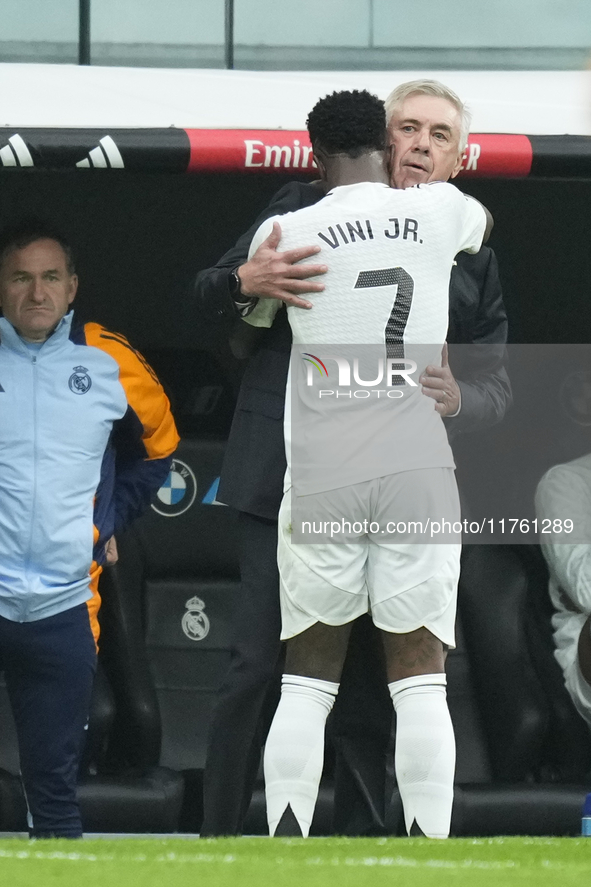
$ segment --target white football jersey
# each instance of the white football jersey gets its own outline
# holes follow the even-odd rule
[[[418,377],[428,364],[441,365],[441,351],[447,334],[450,272],[455,255],[462,250],[479,251],[487,222],[482,206],[448,183],[434,183],[400,191],[376,182],[337,187],[314,206],[267,220],[256,232],[250,251],[251,256],[270,232],[274,221],[281,224],[280,251],[317,243],[322,251],[303,262],[327,264],[329,273],[316,279],[326,285],[324,291],[307,296],[313,309],[288,308],[288,316],[294,337],[286,410],[286,444],[294,482],[300,494],[336,488],[405,470],[428,467],[453,467],[453,459],[444,427],[431,399],[422,394]],[[261,299],[246,321],[255,326],[269,327],[282,302]]]

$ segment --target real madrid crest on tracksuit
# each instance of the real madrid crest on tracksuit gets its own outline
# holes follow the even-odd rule
[[[87,393],[93,383],[88,373],[86,367],[80,365],[73,367],[74,371],[69,379],[69,388],[73,393],[81,395]]]

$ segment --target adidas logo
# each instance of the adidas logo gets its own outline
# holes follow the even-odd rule
[[[0,163],[6,167],[33,167],[34,163],[33,159],[25,142],[20,135],[16,134],[8,138],[8,144],[3,147],[0,151]]]
[[[99,145],[90,151],[88,157],[76,163],[77,168],[124,168],[124,162],[120,152],[114,140],[110,136],[106,136],[99,140]]]

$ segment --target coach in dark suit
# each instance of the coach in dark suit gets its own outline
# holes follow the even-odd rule
[[[285,311],[280,311],[246,367],[227,447],[217,499],[240,511],[241,600],[236,616],[232,662],[212,721],[204,782],[204,818],[202,836],[241,833],[279,685],[274,680],[280,655],[279,581],[276,558],[278,514],[286,465],[283,432],[283,416],[291,334]],[[423,392],[434,399],[451,435],[500,422],[511,399],[509,382],[502,365],[502,347],[507,337],[507,324],[494,252],[484,246],[477,255],[459,254],[450,282],[450,322],[448,336],[452,369],[445,364],[423,380]],[[378,833],[388,829],[384,799],[383,772],[392,710],[385,683],[369,692],[363,676],[381,674],[380,647],[365,642],[371,627],[361,619],[354,638],[334,716],[339,778],[334,828],[341,833]],[[312,205],[324,195],[318,184],[291,183],[282,189],[250,229],[215,267],[199,273],[195,288],[203,315],[231,328],[241,313],[248,311],[256,296],[278,298],[306,309],[305,295],[323,287],[306,279],[327,269],[322,266],[293,264],[300,258],[313,256],[315,249],[278,253],[280,230],[276,229],[248,262],[247,257],[252,236],[264,219]],[[386,102],[393,150],[392,173],[396,187],[452,178],[459,170],[469,128],[469,115],[457,96],[435,81],[414,81],[395,90]],[[373,729],[358,716],[369,693],[373,714],[368,717]],[[355,644],[362,645],[366,668],[355,669]],[[453,344],[478,345],[469,356],[463,348],[454,356]]]

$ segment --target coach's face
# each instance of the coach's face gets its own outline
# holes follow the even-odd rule
[[[462,154],[459,149],[461,126],[460,112],[446,99],[435,96],[416,94],[407,97],[390,119],[388,130],[393,153],[391,163],[391,182],[394,187],[403,188],[431,181],[445,181],[456,176],[460,169],[462,161]]]
[[[25,341],[42,342],[46,340],[66,313],[76,293],[77,277],[68,271],[66,255],[60,244],[51,239],[40,239],[21,249],[13,249],[4,257],[0,270],[0,306],[5,317]]]

